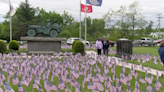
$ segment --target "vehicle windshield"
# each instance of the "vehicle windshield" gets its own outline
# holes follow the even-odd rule
[[[84,41],[86,40],[80,39],[80,41]]]

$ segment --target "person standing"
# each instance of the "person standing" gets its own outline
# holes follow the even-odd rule
[[[103,37],[102,43],[103,45],[103,54],[107,56],[108,56],[109,41],[107,40],[106,39],[104,35]]]
[[[160,46],[158,50],[159,55],[162,63],[163,63],[163,69],[164,67],[164,42],[161,42]],[[163,77],[164,77],[163,73],[162,76]]]
[[[103,46],[102,42],[100,38],[98,38],[98,40],[96,42],[96,47],[98,55],[101,55],[101,50]]]

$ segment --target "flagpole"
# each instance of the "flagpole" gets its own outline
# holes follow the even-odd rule
[[[79,38],[81,38],[81,0],[80,1],[80,18],[79,31]]]
[[[87,0],[86,0],[85,11],[85,55],[86,53],[86,42],[87,36],[86,38],[87,32]]]
[[[12,24],[11,13],[11,9],[10,11],[10,15],[9,13],[10,19],[10,41],[12,41]],[[10,6],[11,8],[11,4],[10,0],[9,1]]]

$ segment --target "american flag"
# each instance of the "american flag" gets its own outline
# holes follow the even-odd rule
[[[20,83],[19,82],[18,88],[18,92],[23,92],[24,88],[22,87]]]
[[[65,85],[62,79],[61,78],[59,79],[58,88],[63,90],[65,87]]]
[[[7,84],[4,86],[5,92],[16,92],[8,85],[10,84]],[[2,90],[2,92],[3,92],[3,91]]]
[[[155,83],[155,88],[158,92],[162,86],[162,85],[159,81],[158,79]]]
[[[39,86],[34,82],[36,81],[33,81],[33,88],[39,90]]]
[[[22,77],[20,83],[22,85],[28,86],[28,83],[26,81],[26,79],[25,81]]]
[[[147,82],[140,76],[140,80],[139,81],[144,84],[145,83]]]
[[[147,85],[146,89],[149,91],[153,90],[152,89],[152,88],[148,82]]]
[[[88,82],[88,90],[93,90],[97,87],[92,83],[94,82]]]
[[[65,83],[65,92],[71,92],[67,85]]]

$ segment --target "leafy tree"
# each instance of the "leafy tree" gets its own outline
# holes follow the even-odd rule
[[[62,15],[61,15],[63,19],[63,26],[66,26],[72,24],[74,21],[74,17],[70,14],[69,16],[68,12],[64,11]]]
[[[153,28],[153,21],[150,21],[148,26],[146,28],[146,33],[145,31],[146,34],[145,35],[149,34],[153,31],[152,26]]]
[[[104,23],[105,21],[105,26],[108,30],[108,31],[111,36],[111,32],[110,28],[114,27],[112,26],[116,24],[114,23],[116,23],[114,19],[116,16],[115,15],[115,11],[111,9],[109,9],[109,10],[104,16],[103,14]]]

